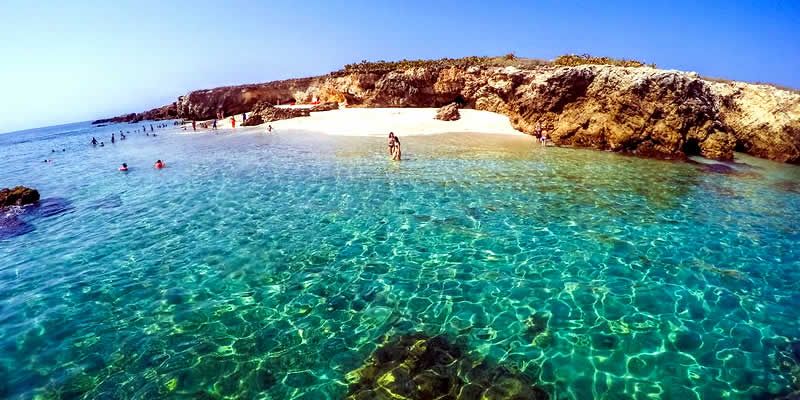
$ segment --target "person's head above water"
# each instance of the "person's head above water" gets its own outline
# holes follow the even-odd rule
[[[126,163],[122,163],[122,167],[127,168],[127,164]]]

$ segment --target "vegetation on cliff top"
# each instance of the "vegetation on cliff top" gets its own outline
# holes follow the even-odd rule
[[[580,55],[562,55],[551,61],[539,59],[517,57],[512,52],[504,56],[495,57],[475,56],[460,58],[445,58],[433,60],[413,60],[387,61],[383,60],[375,61],[364,60],[358,63],[346,64],[340,73],[370,73],[385,72],[397,69],[406,69],[426,67],[436,67],[441,68],[456,67],[465,68],[471,66],[504,67],[510,66],[525,69],[550,65],[558,66],[597,65],[610,65],[628,67],[642,67],[647,66],[655,68],[655,64],[646,64],[640,61],[607,57],[594,57],[588,54]]]
[[[557,57],[552,63],[559,66],[597,65],[611,65],[625,67],[643,67],[647,66],[652,68],[656,68],[656,64],[647,64],[641,61],[626,59],[617,59],[609,57],[595,57],[588,54],[579,55],[570,54]]]

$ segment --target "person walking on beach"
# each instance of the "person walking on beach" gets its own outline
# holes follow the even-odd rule
[[[246,113],[242,113],[242,124],[244,124],[247,118],[246,115]]]
[[[236,127],[236,121],[234,116],[231,116],[230,120],[231,122],[231,127],[234,128]]]
[[[388,153],[390,156],[393,155],[395,143],[395,136],[393,132],[390,132],[388,136],[388,144],[387,142],[388,149]]]
[[[212,125],[212,129],[215,130],[217,129],[217,119],[214,119]]]
[[[269,124],[267,129],[268,133],[271,133],[273,129],[271,125],[270,126]]]
[[[196,131],[196,121],[192,120],[192,125],[193,131]]]

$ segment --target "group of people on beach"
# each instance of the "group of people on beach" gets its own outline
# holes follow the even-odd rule
[[[224,117],[221,112],[218,112],[215,118],[211,120],[211,124],[210,129],[214,130],[218,130],[218,121],[224,120]],[[235,129],[237,121],[234,115],[229,118],[230,124],[232,129]],[[205,129],[209,129],[209,121],[204,121],[199,123],[200,128]],[[191,120],[191,126],[193,131],[197,131],[197,126],[198,124],[196,120]],[[242,113],[240,117],[243,125],[247,118],[247,113]],[[274,130],[271,125],[267,125],[267,132],[270,133]],[[184,125],[182,130],[187,130],[186,124]]]

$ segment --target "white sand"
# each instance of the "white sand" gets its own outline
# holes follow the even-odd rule
[[[302,117],[268,123],[279,133],[288,130],[295,130],[324,133],[329,135],[350,136],[386,136],[390,131],[402,136],[427,135],[446,133],[467,132],[495,134],[522,135],[522,133],[514,129],[507,117],[496,113],[468,109],[460,110],[461,118],[456,121],[442,121],[434,119],[437,109],[433,108],[348,108],[329,111],[311,113],[311,117]]]
[[[235,130],[245,132],[264,131],[268,125],[272,125],[275,133],[294,131],[312,132],[338,136],[385,136],[390,132],[403,136],[433,135],[447,133],[476,133],[510,135],[523,135],[523,133],[514,129],[506,116],[492,112],[467,109],[460,110],[461,118],[456,121],[442,121],[434,119],[437,108],[347,108],[321,112],[312,112],[310,116],[277,121],[253,127],[242,127],[241,113],[235,116],[237,126]],[[231,131],[230,115],[216,122],[220,131]],[[209,131],[212,121],[207,121],[197,121],[197,132]],[[181,133],[189,134],[194,133],[191,128],[191,121],[184,124],[187,129]],[[200,127],[202,122],[207,122],[208,129]],[[292,106],[293,107],[306,108],[311,106]]]

